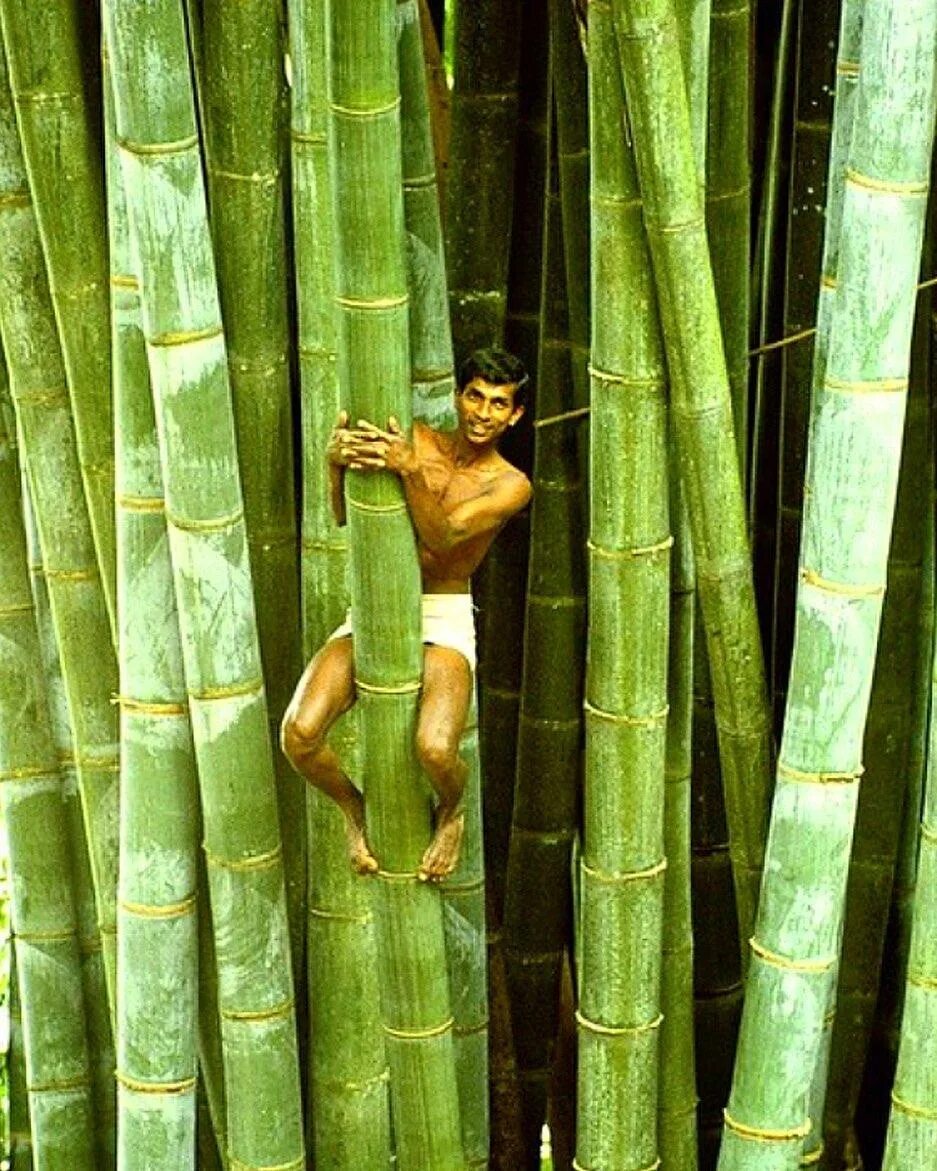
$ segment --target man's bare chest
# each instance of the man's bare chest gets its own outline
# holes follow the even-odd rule
[[[423,471],[427,485],[434,496],[447,511],[482,495],[486,492],[493,477],[490,473],[474,469],[465,470],[455,467],[446,460],[425,460]]]

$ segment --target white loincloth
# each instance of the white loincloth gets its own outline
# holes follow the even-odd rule
[[[469,593],[422,594],[422,643],[447,647],[456,650],[467,660],[472,671],[476,668],[476,641],[472,597]],[[329,637],[329,641],[353,635],[350,608],[345,620]]]

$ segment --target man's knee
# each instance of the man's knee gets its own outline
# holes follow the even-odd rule
[[[432,775],[449,772],[459,767],[458,747],[450,738],[421,732],[417,737],[417,753],[421,766]]]
[[[280,742],[283,753],[293,765],[316,751],[321,740],[321,730],[299,712],[292,708],[287,709],[280,726]]]

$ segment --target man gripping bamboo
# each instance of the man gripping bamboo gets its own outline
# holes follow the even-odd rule
[[[346,469],[391,471],[400,476],[416,537],[422,580],[423,676],[416,731],[416,752],[436,795],[434,833],[417,873],[424,881],[438,881],[452,873],[458,861],[464,825],[461,802],[468,769],[458,750],[470,704],[476,656],[470,579],[505,522],[528,503],[532,492],[528,479],[497,452],[498,440],[521,419],[527,375],[520,360],[499,349],[474,352],[462,367],[456,398],[457,427],[453,432],[440,432],[418,422],[409,441],[393,417],[384,430],[362,419],[352,428],[344,411],[333,432],[327,452],[333,514],[338,525],[345,524],[344,477]],[[352,623],[350,617],[332,634],[304,671],[282,722],[282,750],[300,774],[334,800],[345,815],[351,864],[360,874],[375,872],[379,866],[366,841],[363,796],[344,772],[326,737],[332,725],[356,700]]]

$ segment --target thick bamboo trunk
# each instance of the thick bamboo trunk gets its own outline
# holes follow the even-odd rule
[[[89,1056],[87,1047],[76,918],[70,885],[68,834],[57,755],[51,727],[34,607],[30,590],[17,463],[10,435],[0,433],[0,633],[5,682],[0,698],[0,776],[2,780],[2,810],[10,850],[13,928],[15,933],[33,1154],[38,1167],[53,1171],[92,1171],[97,1165]]]
[[[117,850],[117,712],[110,699],[118,691],[117,666],[111,647],[111,632],[83,490],[65,375],[41,247],[20,150],[10,91],[4,73],[0,80],[0,237],[6,260],[0,272],[0,318],[24,460],[27,464],[47,587],[65,683],[94,878],[98,923],[102,938],[109,991],[114,989],[116,936]]]
[[[671,0],[616,0],[615,16],[634,136],[637,163],[671,380],[679,459],[686,489],[714,697],[740,926],[744,939],[753,920],[762,863],[770,789],[771,734],[746,529],[746,513],[732,423],[732,409],[693,151],[687,96]],[[669,118],[657,117],[661,108],[671,113]]]
[[[739,1049],[719,1166],[722,1171],[796,1167],[809,1129],[807,1095],[820,1051],[823,1018],[830,1003],[842,925],[846,881],[861,767],[862,742],[875,660],[900,457],[912,329],[934,126],[934,39],[937,34],[937,8],[929,2],[887,1],[866,11],[861,54],[862,67],[845,178],[837,284],[832,299],[823,384],[816,388],[808,450],[805,518],[793,663],[759,916],[755,931]]]
[[[34,1166],[30,1125],[22,1021],[14,952],[11,962],[10,981],[10,1040],[8,1064],[8,1073],[10,1160],[10,1171],[33,1171]]]
[[[417,880],[416,871],[429,837],[429,805],[415,757],[415,722],[423,658],[418,632],[420,581],[412,528],[399,480],[388,473],[349,473],[346,481],[355,655],[368,838],[381,865],[374,892],[385,1041],[390,1062],[395,1144],[400,1171],[461,1171],[464,1165],[441,906],[438,892]],[[335,0],[330,9],[330,137],[339,320],[339,366],[342,403],[353,419],[367,418],[383,426],[392,414],[408,429],[412,418],[407,320],[408,310],[399,134],[399,87],[395,30],[396,0]],[[371,195],[366,202],[358,196],[365,186]]]
[[[81,474],[112,632],[116,630],[113,444],[103,172],[83,83],[80,6],[69,0],[55,0],[51,3],[12,0],[0,4],[0,15],[25,163],[46,261],[74,417]]]
[[[586,686],[586,758],[581,907],[582,954],[579,975],[579,1098],[577,1163],[587,1168],[654,1167],[657,1159],[658,1057],[665,858],[663,832],[666,746],[670,555],[665,367],[634,160],[619,130],[625,115],[622,73],[611,6],[594,0],[589,7],[589,47],[592,184],[592,286],[593,290],[589,638]]]
[[[305,803],[309,857],[307,947],[310,1039],[308,1060],[309,1146],[317,1164],[343,1171],[388,1166],[391,1156],[387,1061],[381,1032],[374,921],[367,883],[349,868],[343,817],[326,797],[310,787]],[[335,527],[330,508],[325,448],[339,412],[332,204],[328,152],[327,12],[320,0],[301,0],[289,6],[291,54],[293,60],[292,171],[303,451],[302,568],[303,634],[305,657],[311,657],[343,619],[348,602],[346,530]],[[355,716],[350,714],[334,729],[330,741],[351,775],[357,775]],[[357,983],[352,992],[345,981],[354,972]]]
[[[164,0],[146,7],[117,0],[109,7],[107,31],[113,71],[117,126],[133,243],[143,290],[143,321],[159,432],[167,517],[189,706],[199,774],[215,936],[227,1099],[228,1156],[233,1164],[280,1165],[291,1171],[304,1163],[295,1023],[282,862],[267,715],[258,646],[226,358],[205,207],[183,14],[178,0]]]

